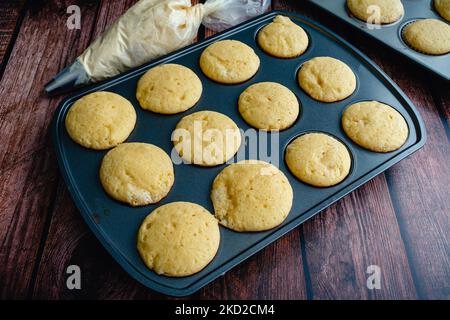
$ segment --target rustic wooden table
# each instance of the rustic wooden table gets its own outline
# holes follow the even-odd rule
[[[450,86],[421,70],[401,57],[383,49],[328,16],[306,7],[305,1],[272,1],[272,9],[287,9],[309,16],[339,33],[373,59],[404,91],[418,108],[426,124],[428,140],[424,148],[377,177],[195,294],[191,298],[211,299],[450,299],[449,228],[450,206]],[[48,98],[43,92],[43,85],[54,75],[73,60],[113,21],[136,1],[96,0],[7,1],[1,0],[0,5],[0,218],[0,297],[5,298],[63,299],[82,298],[106,299],[167,298],[144,287],[129,277],[106,252],[88,229],[74,205],[59,173],[48,130],[54,110],[63,97]],[[72,264],[79,265],[82,271],[82,290],[68,290],[66,286],[66,267]],[[67,7],[73,4],[80,5],[82,17],[81,30],[70,30],[66,27]],[[381,269],[381,289],[369,290],[366,286],[368,265],[378,265]],[[199,40],[212,35],[212,31],[200,29]]]

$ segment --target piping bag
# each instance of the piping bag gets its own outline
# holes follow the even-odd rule
[[[140,0],[130,8],[120,17],[79,56],[73,63],[65,68],[45,85],[45,91],[49,94],[55,94],[65,92],[78,87],[110,78],[130,69],[141,65],[192,43],[197,34],[200,24],[215,31],[223,30],[265,12],[270,4],[271,0],[208,0],[203,4],[191,5],[191,0]]]

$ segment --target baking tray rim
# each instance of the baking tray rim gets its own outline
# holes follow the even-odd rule
[[[317,4],[317,0],[308,0],[307,2],[311,5],[315,7],[328,14],[330,14],[344,23],[351,28],[357,30],[362,34],[368,36],[375,41],[380,45],[385,47],[404,57],[426,71],[435,75],[439,78],[446,81],[450,81],[450,74],[446,74],[440,71],[439,69],[431,68],[423,61],[403,52],[378,38],[373,34],[369,32],[362,28],[359,28],[352,23],[353,19],[358,19],[356,18],[351,18],[347,19],[332,11],[318,3]],[[401,36],[401,32],[405,25],[415,19],[424,19],[423,17],[409,18],[407,20],[403,21],[404,16],[402,19],[393,23],[387,25],[384,27],[390,27],[398,24],[397,37],[399,37],[399,41],[409,48],[408,49],[414,52],[411,52],[420,56],[424,55],[427,57],[433,57],[433,55],[426,55],[417,51],[416,51],[406,44]],[[450,53],[440,55],[436,55],[436,57],[440,57],[450,55]]]
[[[224,274],[234,267],[318,213],[330,205],[356,189],[393,165],[421,148],[425,144],[427,137],[424,124],[415,106],[400,88],[372,61],[363,53],[348,42],[321,24],[294,12],[282,10],[274,10],[249,20],[204,40],[195,43],[121,74],[101,82],[90,85],[71,94],[61,101],[53,116],[51,127],[51,135],[56,154],[58,165],[66,186],[76,206],[84,220],[99,241],[108,252],[130,276],[152,290],[171,296],[178,297],[190,295]],[[163,63],[167,60],[171,60],[210,43],[254,25],[278,14],[297,18],[332,37],[334,41],[343,46],[362,61],[372,68],[371,72],[377,75],[380,81],[384,81],[385,85],[389,85],[410,109],[415,118],[410,117],[416,126],[417,140],[412,145],[360,177],[353,182],[303,213],[302,215],[274,230],[254,245],[249,247],[200,279],[183,288],[177,288],[166,286],[148,278],[138,270],[128,260],[117,248],[112,245],[108,235],[104,233],[89,211],[81,193],[77,190],[75,180],[68,168],[62,146],[59,132],[61,123],[64,123],[64,110],[77,98],[91,92],[101,90],[112,85],[116,85],[153,66]],[[226,270],[221,273],[217,270]]]

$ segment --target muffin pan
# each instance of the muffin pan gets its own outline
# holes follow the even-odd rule
[[[353,190],[423,146],[427,137],[423,123],[415,108],[406,96],[374,63],[347,42],[320,25],[299,15],[287,12],[274,11],[242,24],[224,32],[107,81],[88,87],[64,100],[55,113],[52,125],[52,133],[59,166],[69,191],[88,226],[117,262],[135,279],[150,288],[168,295],[179,296],[191,294],[218,277]],[[301,109],[299,119],[289,128],[279,133],[279,144],[270,144],[272,133],[266,133],[258,136],[259,146],[263,146],[266,140],[268,152],[274,155],[275,163],[288,178],[294,190],[294,200],[292,209],[286,220],[278,227],[269,231],[253,233],[238,233],[221,227],[221,243],[217,254],[213,261],[199,273],[183,278],[171,278],[159,275],[146,268],[139,256],[136,246],[137,231],[145,216],[159,205],[175,201],[190,201],[201,205],[214,213],[210,197],[210,191],[213,180],[226,164],[208,168],[185,164],[175,165],[175,183],[168,196],[159,203],[143,207],[133,208],[109,198],[102,188],[98,172],[102,158],[107,151],[96,151],[83,148],[71,140],[66,131],[64,121],[68,110],[74,101],[82,96],[95,91],[104,90],[117,93],[131,101],[137,111],[137,125],[127,141],[152,143],[164,149],[169,155],[174,154],[171,134],[179,120],[186,115],[203,110],[219,111],[232,118],[241,129],[245,131],[252,128],[239,115],[237,103],[240,93],[250,85],[262,81],[279,82],[294,92],[300,101]],[[335,186],[327,188],[316,188],[302,183],[291,174],[284,161],[284,152],[288,143],[301,134],[312,131],[328,133],[343,142],[350,151],[353,161],[350,173],[344,181]],[[340,125],[341,116],[347,106],[360,100],[378,100],[392,106],[402,114],[409,127],[409,136],[406,142],[399,150],[386,154],[370,152],[354,144],[343,132]],[[135,97],[137,81],[150,67],[169,62],[181,64],[190,68],[199,76],[203,84],[203,94],[198,103],[186,112],[174,115],[160,115],[141,109]],[[297,73],[302,63],[316,56],[331,56],[339,59],[349,65],[356,75],[358,84],[354,93],[346,99],[335,103],[323,103],[313,100],[301,90],[297,82]],[[237,85],[222,85],[209,80],[201,71],[199,65],[199,55],[210,44],[221,39],[235,39],[250,45],[261,59],[261,65],[255,76],[248,81]],[[309,47],[303,55],[290,59],[280,59],[268,55],[259,48],[255,40],[258,30],[272,21],[277,14],[285,15],[304,28],[310,39]],[[256,158],[266,160],[267,150],[260,149],[262,154]],[[243,142],[241,149],[247,147]]]
[[[407,0],[402,1],[405,13],[400,20],[390,24],[376,26],[380,28],[374,28],[374,25],[369,25],[365,22],[353,16],[347,7],[346,0],[308,0],[314,5],[337,17],[349,25],[369,36],[386,46],[399,53],[446,80],[450,80],[450,53],[442,55],[428,55],[414,50],[403,40],[402,33],[403,28],[408,24],[417,20],[431,18],[443,21],[449,23],[440,16],[434,8],[433,0],[419,0],[415,1]]]

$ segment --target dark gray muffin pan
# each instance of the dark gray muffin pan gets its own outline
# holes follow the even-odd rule
[[[275,11],[251,20],[219,34],[109,80],[86,88],[64,99],[55,113],[52,125],[52,135],[60,169],[70,193],[82,216],[92,231],[110,254],[131,276],[149,288],[168,295],[181,296],[192,294],[328,206],[423,146],[426,139],[425,129],[420,116],[411,102],[392,80],[363,54],[337,35],[313,21],[292,13]],[[237,100],[241,92],[250,85],[262,81],[274,81],[282,84],[294,92],[300,101],[301,109],[300,117],[293,126],[279,134],[279,145],[266,144],[270,152],[279,152],[279,169],[288,177],[294,191],[293,208],[284,223],[272,230],[254,233],[238,233],[221,227],[221,242],[217,255],[209,265],[200,272],[189,277],[173,278],[159,275],[146,268],[136,249],[136,235],[142,220],[153,210],[160,205],[175,201],[190,201],[201,205],[213,212],[210,196],[210,190],[213,179],[227,164],[208,168],[185,164],[175,165],[175,183],[167,197],[157,204],[134,208],[111,199],[103,190],[98,177],[98,172],[102,158],[107,151],[96,151],[83,148],[71,140],[66,131],[64,121],[68,110],[74,101],[91,92],[102,90],[118,93],[132,102],[137,112],[137,125],[127,141],[152,143],[162,148],[170,155],[172,150],[171,134],[179,120],[188,114],[203,110],[217,111],[229,115],[243,131],[251,129],[238,113]],[[316,188],[302,183],[291,174],[284,161],[284,152],[288,143],[297,136],[310,131],[319,131],[332,135],[344,143],[350,151],[353,161],[351,172],[345,180],[336,186],[325,188]],[[364,100],[378,100],[392,106],[402,114],[409,127],[409,136],[406,142],[399,150],[388,153],[376,153],[365,150],[352,142],[341,129],[340,122],[344,109],[352,103]],[[168,62],[176,63],[189,67],[199,76],[203,84],[203,93],[198,103],[188,111],[174,115],[160,115],[141,109],[135,97],[137,81],[151,67]],[[323,103],[313,100],[301,90],[295,78],[302,63],[316,56],[330,56],[341,60],[350,66],[356,75],[358,84],[354,93],[345,100],[333,103]],[[199,56],[208,45],[221,39],[233,39],[241,41],[252,47],[260,58],[261,64],[255,77],[239,85],[224,85],[213,82],[202,73],[199,66]],[[306,31],[311,42],[305,53],[294,59],[280,59],[268,55],[259,48],[255,39],[260,28],[270,23],[277,14],[288,16]],[[267,141],[271,141],[271,134],[267,133]],[[243,142],[240,148],[247,148]],[[276,263],[284,263],[282,259]]]
[[[410,23],[420,19],[426,19],[430,18],[440,20],[448,23],[445,19],[441,17],[434,7],[433,0],[402,0],[405,12],[403,16],[400,20],[390,24],[382,25],[377,28],[362,21],[352,15],[346,4],[346,0],[309,0],[312,4],[337,17],[349,25],[357,29],[383,45],[383,46],[393,50],[403,55],[424,68],[432,72],[445,80],[450,80],[450,53],[442,55],[429,55],[416,51],[406,44],[402,36],[403,28]]]

